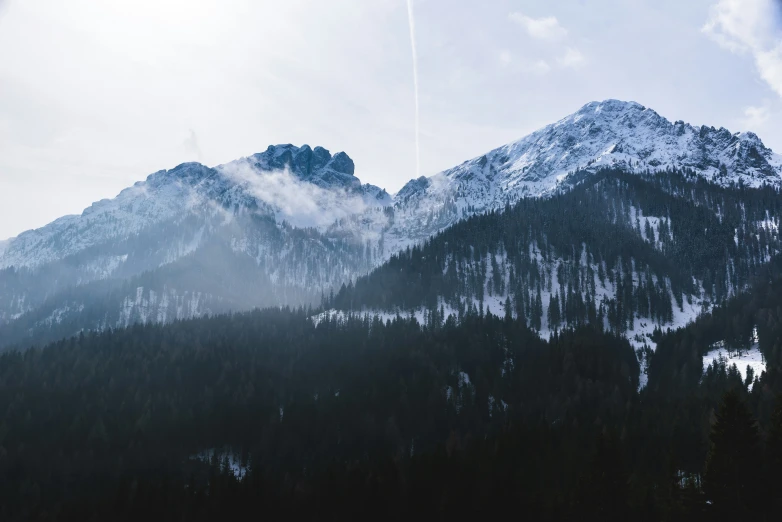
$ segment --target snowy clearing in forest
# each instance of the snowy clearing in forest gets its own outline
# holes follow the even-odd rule
[[[766,370],[766,363],[764,358],[759,349],[758,344],[753,344],[750,349],[739,352],[735,351],[729,351],[725,348],[721,347],[711,350],[703,358],[703,368],[704,372],[714,362],[724,358],[726,368],[730,368],[734,363],[741,375],[742,379],[746,379],[748,365],[753,369],[754,375],[759,377],[762,372]]]

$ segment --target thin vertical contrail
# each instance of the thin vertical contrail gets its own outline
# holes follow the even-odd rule
[[[415,134],[416,156],[416,161],[417,177],[421,176],[420,158],[419,103],[418,70],[415,34],[415,28],[413,11],[412,0],[407,0],[408,16],[411,41],[411,45],[413,64],[413,74],[415,97]]]

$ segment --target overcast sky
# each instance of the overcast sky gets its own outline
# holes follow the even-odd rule
[[[62,215],[77,212],[156,171],[192,160],[212,166],[265,150],[270,143],[318,144],[334,152],[344,150],[356,161],[356,176],[394,192],[416,174],[414,75],[407,2],[399,0],[0,0],[0,239],[45,224]],[[758,133],[767,145],[782,153],[782,4],[781,0],[474,0],[412,0],[418,56],[421,173],[428,176],[523,136],[574,111],[589,101],[613,98],[638,101],[670,119]]]

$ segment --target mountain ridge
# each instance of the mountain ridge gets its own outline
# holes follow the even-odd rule
[[[766,147],[756,135],[672,122],[638,103],[608,100],[586,104],[577,112],[516,141],[433,176],[413,179],[392,196],[380,187],[360,182],[353,161],[344,151],[333,155],[323,147],[271,145],[264,151],[213,167],[191,162],[151,174],[111,199],[98,201],[78,215],[66,216],[0,244],[0,328],[24,317],[29,332],[58,323],[75,325],[88,316],[101,327],[122,326],[155,318],[169,320],[252,307],[310,303],[379,266],[395,254],[424,241],[467,217],[506,208],[521,199],[554,196],[606,167],[637,174],[665,171],[722,186],[781,187],[782,157]],[[110,309],[98,319],[98,309],[84,308],[91,292]]]
[[[619,167],[632,172],[651,172],[668,169],[691,169],[699,176],[722,186],[740,182],[756,187],[766,183],[778,186],[782,185],[782,157],[765,146],[757,135],[751,132],[731,134],[727,129],[692,125],[679,121],[671,122],[654,111],[636,102],[626,102],[608,99],[602,102],[590,102],[573,114],[517,140],[423,180],[419,178],[408,182],[399,192],[406,204],[463,199],[467,205],[478,206],[483,210],[501,208],[508,199],[514,201],[524,197],[539,197],[552,193],[576,171],[594,170],[604,167]]]
[[[602,102],[590,102],[574,113],[529,135],[434,175],[410,180],[394,196],[378,186],[360,183],[351,158],[344,152],[333,154],[320,146],[271,145],[263,152],[213,167],[194,162],[183,163],[171,169],[158,171],[120,192],[115,198],[98,201],[78,215],[64,216],[43,227],[27,231],[0,243],[0,268],[38,265],[56,259],[54,255],[31,254],[45,241],[46,232],[61,233],[70,238],[71,247],[63,250],[66,255],[78,250],[79,244],[72,242],[78,231],[66,231],[80,220],[110,209],[111,202],[117,202],[120,212],[129,206],[141,220],[128,219],[128,226],[122,230],[103,230],[107,237],[132,233],[186,210],[186,187],[195,183],[209,185],[209,178],[231,178],[228,172],[248,168],[264,172],[289,170],[295,179],[327,191],[338,189],[361,197],[364,208],[356,212],[341,212],[339,218],[377,207],[393,206],[400,217],[394,222],[401,231],[395,231],[385,223],[373,224],[375,236],[383,229],[390,229],[392,248],[406,246],[403,236],[410,230],[413,240],[420,240],[470,214],[499,208],[522,197],[539,197],[552,193],[575,172],[606,167],[620,167],[633,173],[667,169],[691,169],[709,181],[723,185],[740,182],[750,186],[782,183],[782,156],[767,148],[755,133],[732,133],[726,129],[691,125],[680,120],[672,122],[639,103],[608,99]],[[232,196],[251,206],[255,203],[245,194],[222,194],[230,188],[220,179],[221,183],[212,182],[213,198]],[[163,205],[134,200],[150,189],[162,192]],[[308,222],[297,223],[294,216],[285,216],[296,226],[310,226]],[[428,226],[420,226],[437,213],[443,214]],[[317,223],[322,230],[333,223]]]
[[[40,228],[26,231],[0,243],[0,269],[11,267],[35,267],[76,253],[100,240],[131,235],[147,227],[172,218],[197,206],[209,205],[210,200],[225,206],[241,204],[258,211],[259,202],[266,213],[275,214],[268,202],[246,193],[253,180],[246,177],[255,168],[259,174],[290,168],[291,177],[326,190],[340,190],[378,205],[386,204],[390,197],[384,190],[369,184],[363,185],[353,174],[353,161],[342,151],[332,157],[328,150],[318,147],[313,150],[306,145],[300,148],[292,145],[271,145],[264,152],[211,168],[196,162],[186,162],[168,170],[160,170],[120,192],[115,198],[97,201],[78,214],[64,216]],[[110,213],[111,223],[121,222],[119,227],[98,223],[104,227],[97,236],[85,238],[81,233],[86,229],[95,227],[94,218]],[[324,159],[321,164],[311,165],[296,164],[296,160],[308,153],[316,158]],[[59,233],[64,241],[57,241],[51,246],[61,248],[57,253],[44,244]],[[76,239],[85,240],[81,244]]]

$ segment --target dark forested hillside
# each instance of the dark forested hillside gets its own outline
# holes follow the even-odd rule
[[[782,326],[775,318],[782,306],[780,262],[775,263],[743,294],[686,329],[660,335],[648,386],[638,394],[638,362],[628,341],[589,325],[561,331],[546,342],[517,319],[467,311],[460,321],[432,316],[427,324],[401,317],[384,323],[377,318],[349,316],[336,320],[304,310],[271,310],[83,335],[40,348],[0,356],[0,513],[5,520],[137,519],[162,515],[174,520],[209,520],[263,511],[273,518],[284,516],[398,519],[417,513],[444,520],[521,508],[533,520],[555,520],[579,515],[610,520],[710,520],[724,504],[714,491],[725,475],[749,492],[725,508],[773,519],[773,462],[782,461],[782,410],[776,396],[782,389],[778,357]],[[700,357],[715,340],[746,341],[754,321],[770,369],[751,383],[743,381],[734,369],[714,366],[700,379]],[[738,469],[730,468],[737,447],[749,457]],[[759,418],[759,430],[740,427]],[[751,318],[729,325],[728,317]],[[735,397],[720,399],[730,389]]]
[[[519,322],[488,315],[469,315],[458,326],[454,320],[423,329],[415,320],[399,319],[392,322],[355,318],[340,323],[324,320],[315,325],[304,311],[268,311],[80,336],[39,350],[4,354],[0,359],[0,485],[7,515],[18,516],[39,503],[62,507],[72,493],[77,499],[110,498],[123,477],[153,477],[164,469],[174,483],[184,484],[197,467],[189,458],[211,448],[229,447],[251,458],[252,469],[279,488],[290,482],[305,491],[334,467],[353,462],[361,468],[383,458],[404,457],[400,464],[419,454],[432,455],[447,444],[461,446],[502,434],[509,426],[567,426],[562,436],[580,435],[578,445],[567,452],[576,471],[583,467],[593,438],[606,429],[618,432],[634,400],[639,368],[628,342],[589,328],[565,333],[547,343]],[[577,487],[572,478],[551,475],[564,492]]]
[[[471,307],[482,307],[498,303],[539,331],[596,322],[618,333],[634,330],[652,333],[651,325],[671,326],[675,315],[682,315],[681,325],[709,304],[720,303],[745,288],[751,277],[781,249],[778,229],[782,198],[774,188],[749,189],[739,186],[724,188],[697,180],[689,171],[660,173],[644,176],[607,170],[597,175],[580,176],[584,181],[565,194],[547,199],[524,199],[500,212],[494,212],[459,223],[418,247],[402,252],[376,271],[343,288],[328,304],[342,310],[439,310],[442,306],[459,316]]]
[[[700,470],[708,448],[704,431],[713,421],[713,409],[724,392],[732,388],[750,389],[745,396],[756,418],[760,421],[761,435],[770,436],[775,409],[782,392],[782,260],[777,258],[760,270],[749,292],[732,299],[700,318],[688,327],[659,337],[656,351],[649,367],[649,379],[646,394],[649,423],[645,428],[650,436],[662,436],[668,438],[681,466],[692,471]],[[736,350],[747,350],[755,341],[767,366],[766,372],[743,379],[736,368],[716,363],[706,368],[701,359],[715,345],[724,343]],[[657,421],[658,416],[675,420],[667,427]]]
[[[341,311],[281,308],[87,333],[28,350],[10,350],[0,355],[0,520],[214,520],[240,517],[396,520],[422,516],[439,521],[513,512],[533,520],[651,520],[778,519],[782,437],[782,262],[778,229],[781,198],[775,189],[722,188],[687,179],[688,172],[641,177],[608,171],[548,200],[524,200],[499,212],[468,219],[323,300]],[[768,370],[754,375],[718,360],[704,369],[703,357],[717,345],[735,351],[758,349]],[[621,336],[647,322],[656,327],[641,330],[657,351],[646,350],[642,370],[636,352],[638,340]],[[672,317],[704,312],[685,328],[671,329]],[[204,285],[241,284],[228,275]]]

